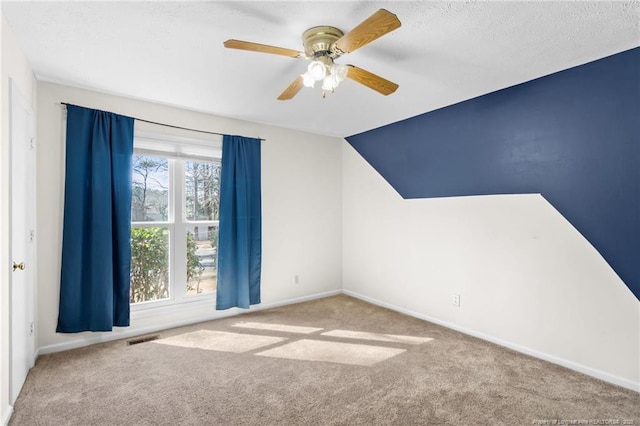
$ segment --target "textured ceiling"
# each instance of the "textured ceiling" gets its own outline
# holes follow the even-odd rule
[[[39,79],[121,95],[220,115],[335,136],[351,135],[626,50],[640,45],[640,2],[437,2],[417,1],[209,2],[2,2],[2,10]],[[301,33],[313,25],[333,25],[347,32],[381,7],[395,13],[403,24],[399,29],[342,58],[338,62],[353,64],[400,84],[398,91],[387,98],[348,79],[323,100],[320,89],[304,89],[290,102],[275,99],[306,66],[305,60],[223,48],[223,41],[232,38],[302,50]]]

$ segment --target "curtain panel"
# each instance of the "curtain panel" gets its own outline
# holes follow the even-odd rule
[[[234,307],[246,308],[261,301],[260,283],[261,277],[261,139],[224,135],[223,140],[220,199],[218,257],[218,276],[216,309],[222,310]]]
[[[113,326],[128,326],[130,314],[130,243],[131,211],[131,165],[133,150],[133,118],[72,105],[67,105],[64,218],[59,309],[57,332],[68,333],[87,331],[111,331]]]

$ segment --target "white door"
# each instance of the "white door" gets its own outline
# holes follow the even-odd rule
[[[11,272],[10,293],[10,404],[14,403],[34,362],[35,345],[34,332],[34,276],[35,272],[34,255],[34,218],[35,194],[33,132],[33,115],[29,103],[16,87],[15,83],[11,82],[10,87],[10,174],[10,201],[11,205],[10,218],[10,246],[13,272]]]

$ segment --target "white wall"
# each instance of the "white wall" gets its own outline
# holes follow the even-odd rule
[[[38,301],[37,335],[40,353],[64,349],[104,340],[123,337],[186,323],[197,322],[242,311],[234,310],[216,313],[213,304],[193,304],[188,308],[184,306],[162,315],[147,311],[132,314],[131,326],[111,333],[84,333],[67,335],[55,333],[58,311],[62,224],[63,178],[64,169],[63,110],[61,101],[159,122],[209,131],[265,138],[262,144],[263,258],[262,279],[262,307],[339,292],[342,288],[341,213],[341,171],[342,139],[321,136],[225,118],[49,83],[39,82],[38,99],[37,211]],[[159,131],[180,136],[183,132],[136,122],[136,130]],[[295,274],[300,276],[299,284],[294,284]]]
[[[345,141],[343,149],[343,285],[346,293],[416,316],[446,325],[633,389],[640,390],[640,303],[591,245],[541,195],[508,195],[405,200]],[[450,299],[453,293],[461,294],[461,307],[455,308]]]
[[[36,103],[36,81],[30,66],[23,54],[13,33],[3,15],[0,20],[1,48],[1,79],[0,83],[1,101],[0,127],[1,131],[0,162],[0,233],[1,237],[0,242],[0,425],[7,421],[11,411],[9,404],[9,285],[11,260],[9,251],[10,247],[8,239],[9,229],[9,177],[10,173],[9,152],[9,78],[13,81],[26,99],[31,100],[31,105],[34,111]]]

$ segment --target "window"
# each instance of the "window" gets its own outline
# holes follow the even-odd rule
[[[218,223],[220,184],[220,157],[219,144],[164,138],[137,138],[134,142],[134,154],[132,164],[131,286],[130,301],[134,306],[154,306],[179,303],[200,298],[212,297],[216,290],[217,274]]]

